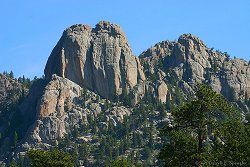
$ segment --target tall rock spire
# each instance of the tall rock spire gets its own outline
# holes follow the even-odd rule
[[[55,74],[67,78],[83,87],[86,87],[91,90],[96,92],[106,98],[111,98],[122,93],[122,89],[127,88],[128,90],[132,88],[137,84],[139,80],[145,80],[145,78],[142,67],[138,59],[133,54],[124,33],[118,25],[105,21],[101,21],[93,28],[87,25],[76,24],[66,29],[61,38],[53,50],[47,62],[45,69],[45,76],[47,80],[51,80],[52,75]]]

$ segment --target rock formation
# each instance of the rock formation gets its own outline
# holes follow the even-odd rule
[[[145,80],[143,70],[138,59],[133,55],[126,38],[120,27],[114,24],[103,21],[97,24],[95,28],[80,24],[71,26],[65,30],[61,38],[52,52],[48,60],[45,70],[45,76],[47,80],[51,80],[52,74],[56,74],[59,76],[67,78],[83,87],[85,87],[96,92],[106,98],[111,98],[115,95],[121,94],[123,88],[132,89],[137,84],[139,80]]]
[[[36,113],[34,120],[34,122],[30,127],[25,140],[27,144],[21,147],[29,147],[33,148],[40,147],[39,145],[53,145],[55,141],[62,138],[67,134],[72,133],[72,131],[75,127],[80,128],[84,127],[89,121],[88,115],[94,118],[100,113],[104,113],[105,107],[99,96],[92,92],[85,90],[78,85],[71,81],[66,78],[59,77],[54,74],[51,81],[47,85],[44,89],[43,94],[37,102],[36,109],[32,112]],[[124,107],[114,107],[105,111],[106,122],[110,122],[114,124],[122,123],[123,117],[125,116],[129,116],[131,112]]]
[[[240,59],[230,59],[227,54],[208,48],[203,41],[191,34],[183,34],[176,42],[163,41],[148,49],[137,58],[133,55],[126,38],[123,32],[119,26],[102,20],[93,29],[89,26],[80,24],[74,25],[65,30],[61,38],[53,50],[48,60],[44,71],[46,80],[42,79],[34,81],[25,100],[7,115],[0,127],[0,133],[8,132],[9,125],[17,122],[12,120],[16,115],[23,119],[18,120],[18,124],[10,133],[5,135],[1,142],[0,149],[0,160],[14,157],[18,159],[19,155],[25,155],[26,151],[32,148],[41,148],[48,149],[58,146],[58,140],[70,135],[72,142],[65,149],[69,150],[84,143],[95,147],[96,152],[92,152],[92,162],[99,151],[103,138],[106,134],[110,137],[118,135],[119,145],[132,136],[136,137],[139,133],[144,139],[151,136],[145,133],[145,129],[149,127],[156,144],[159,138],[157,133],[152,131],[153,127],[162,127],[166,125],[172,126],[172,117],[170,113],[166,113],[172,106],[181,104],[181,101],[188,100],[187,94],[193,99],[196,83],[209,83],[214,90],[222,94],[231,101],[236,103],[244,111],[249,111],[250,101],[250,64]],[[0,108],[6,104],[17,104],[16,102],[23,92],[22,85],[15,80],[0,74]],[[15,151],[10,145],[9,141],[17,131],[20,136],[20,142],[15,144]],[[133,105],[123,103],[119,98],[130,99]],[[136,151],[144,153],[143,146],[139,145]],[[80,136],[74,135],[74,130],[80,130]],[[126,158],[126,152],[130,152],[121,147]],[[114,131],[118,132],[113,135],[107,134]],[[123,96],[113,98],[123,92]],[[15,99],[9,102],[10,96]],[[14,91],[17,96],[12,96]],[[166,104],[160,105],[159,101]],[[169,103],[171,99],[173,103]]]
[[[26,141],[29,141],[29,143],[46,143],[51,144],[55,139],[62,138],[66,132],[66,128],[68,124],[78,124],[81,119],[82,114],[79,112],[73,113],[77,115],[73,121],[66,121],[70,118],[69,110],[71,110],[73,105],[73,101],[75,97],[79,97],[81,94],[81,87],[69,80],[53,75],[51,81],[47,85],[44,90],[44,92],[37,104],[36,110],[36,117],[35,122],[30,130],[29,134],[31,134]]]
[[[22,84],[21,84],[12,78],[6,76],[2,74],[0,74],[0,104],[4,105],[5,106],[9,106],[7,105],[16,102],[21,95],[22,93]]]
[[[245,61],[241,59],[230,59],[228,54],[208,48],[200,39],[191,34],[185,34],[179,37],[178,42],[163,41],[157,44],[153,47],[148,49],[139,56],[145,68],[145,73],[149,75],[153,74],[158,76],[160,78],[158,73],[159,69],[164,69],[168,78],[168,82],[173,80],[180,81],[179,87],[181,87],[185,93],[193,94],[194,90],[194,86],[198,83],[209,83],[215,91],[222,94],[230,100],[232,99],[237,100],[243,100],[250,97],[250,65]]]
[[[162,102],[162,103],[166,103],[167,99],[168,92],[168,88],[165,82],[163,81],[159,83],[158,90],[157,89],[158,96],[158,100]]]

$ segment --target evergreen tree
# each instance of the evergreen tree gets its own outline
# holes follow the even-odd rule
[[[248,124],[244,124],[239,121],[235,120],[233,121],[225,121],[221,127],[215,132],[216,137],[217,136],[215,145],[213,150],[212,151],[213,156],[214,154],[214,159],[220,160],[224,160],[225,162],[240,163],[242,164],[237,166],[249,166],[250,162],[250,125]],[[218,141],[218,139],[222,139],[222,141]]]
[[[74,128],[72,134],[74,138],[78,138],[79,136],[79,130],[77,126],[74,126]]]
[[[109,163],[104,166],[106,167],[130,167],[133,165],[131,163],[126,160],[122,159],[117,159],[119,160],[114,160]]]
[[[18,140],[18,134],[15,130],[14,135],[14,147],[16,147]]]
[[[74,167],[74,158],[68,153],[61,151],[57,150],[51,151],[35,150],[31,150],[27,153],[32,165],[30,166],[35,167]]]
[[[12,70],[11,69],[9,76],[11,79],[14,79],[14,74]]]
[[[126,87],[122,89],[122,92],[121,99],[123,102],[124,106],[132,107],[130,106],[132,106],[131,101],[131,99],[129,97],[128,92]]]
[[[222,140],[228,136],[219,136],[219,134],[224,128],[224,123],[228,121],[239,122],[240,120],[239,112],[236,111],[222,96],[211,90],[208,86],[204,85],[199,85],[196,95],[196,99],[175,110],[172,114],[174,118],[174,127],[166,127],[162,132],[163,135],[167,137],[167,141],[164,146],[160,153],[160,158],[163,159],[166,164],[170,166],[190,166],[196,163],[200,164],[201,163],[205,164],[210,162],[214,160],[214,156],[213,151],[216,150],[214,146],[216,144],[216,140],[212,144],[207,141],[208,137],[215,139]],[[222,142],[221,142],[215,146],[223,147]],[[228,132],[230,133],[230,129],[228,128]]]
[[[9,166],[10,167],[18,167],[18,165],[13,161],[12,161]]]
[[[79,156],[81,159],[85,159],[89,157],[90,151],[90,149],[88,145],[86,145],[88,144],[84,142],[84,143],[79,146],[79,150],[78,153],[79,151]]]

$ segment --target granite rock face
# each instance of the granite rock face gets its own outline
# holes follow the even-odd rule
[[[159,101],[163,102],[161,103],[166,103],[167,99],[168,92],[168,88],[165,82],[163,81],[161,82],[160,82],[157,90],[158,96],[157,96]]]
[[[116,106],[114,107],[113,107],[105,111],[105,122],[108,123],[106,122],[110,122],[115,126],[116,126],[122,123],[124,119],[124,117],[127,117],[131,115],[132,111],[129,109],[123,106],[120,107]]]
[[[66,78],[60,77],[54,74],[51,80],[44,89],[42,94],[36,104],[36,109],[32,112],[36,113],[33,124],[30,127],[24,140],[25,145],[21,145],[19,149],[23,151],[25,147],[32,148],[36,148],[40,147],[39,145],[45,146],[49,148],[52,145],[59,139],[61,139],[67,134],[71,134],[75,128],[82,128],[89,124],[90,120],[88,119],[95,119],[99,114],[104,113],[105,118],[105,122],[101,122],[102,124],[106,124],[111,121],[115,125],[122,123],[125,116],[129,116],[131,113],[131,111],[122,106],[120,107],[114,107],[109,109],[105,109],[104,104],[104,99],[100,100],[100,96],[88,90],[81,88],[80,86]]]
[[[133,55],[126,38],[122,30],[118,25],[103,21],[101,21],[93,28],[86,25],[74,25],[65,30],[61,38],[53,50],[47,62],[45,70],[45,76],[47,80],[51,80],[52,75],[56,74],[59,76],[67,78],[83,87],[85,87],[96,92],[103,97],[107,98],[111,98],[115,95],[121,94],[123,88],[131,89],[141,80],[145,80],[143,69],[138,59]]]
[[[78,112],[73,113],[76,115],[74,121],[67,121],[70,116],[69,111],[73,105],[74,98],[80,96],[82,88],[68,79],[63,78],[53,75],[51,80],[44,89],[43,93],[37,103],[35,121],[29,130],[28,135],[26,140],[29,144],[32,143],[45,143],[50,144],[55,140],[63,137],[66,132],[66,128],[68,124],[77,124],[80,120],[82,115]]]
[[[172,80],[179,84],[178,86],[182,88],[185,93],[193,94],[195,85],[198,83],[209,83],[216,92],[223,94],[227,98],[233,101],[236,100],[243,100],[250,97],[250,65],[245,61],[241,59],[230,59],[228,54],[208,48],[200,39],[191,34],[184,34],[179,37],[178,42],[163,41],[148,49],[139,56],[141,61],[145,68],[145,73],[149,75],[153,74],[157,75],[157,77],[162,79],[159,74],[159,69],[164,69],[168,78],[168,81]]]

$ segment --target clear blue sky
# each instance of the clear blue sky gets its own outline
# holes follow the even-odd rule
[[[202,39],[209,47],[213,47],[234,56],[250,60],[250,0],[211,0],[207,1],[197,0],[129,0],[122,1],[114,0],[93,0],[89,1],[81,0],[43,0],[39,1],[35,0],[4,0],[0,2],[0,19],[1,23],[0,30],[0,72],[13,70],[15,76],[19,76],[24,75],[28,77],[41,76],[50,53],[62,34],[63,30],[73,24],[81,23],[93,26],[101,20],[106,20],[120,25],[126,34],[135,55],[139,55],[143,51],[158,42],[164,40],[174,40],[184,33],[192,33]]]

